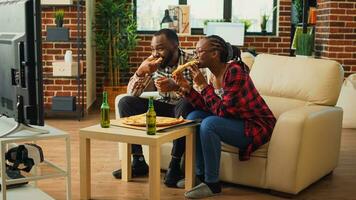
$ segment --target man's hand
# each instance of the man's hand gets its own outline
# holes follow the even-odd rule
[[[176,91],[180,88],[179,87],[173,80],[166,77],[162,77],[155,80],[155,85],[158,91],[161,92],[167,92]]]
[[[152,56],[150,56],[142,62],[138,69],[137,68],[136,74],[139,76],[144,76],[146,74],[151,74],[156,71],[159,65],[162,61],[162,57],[156,58],[151,55]]]
[[[190,93],[191,89],[191,87],[189,83],[184,77],[182,74],[183,73],[176,73],[178,74],[174,75],[174,79],[179,88],[178,91],[179,94],[183,96]]]

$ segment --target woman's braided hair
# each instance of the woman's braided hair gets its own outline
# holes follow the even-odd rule
[[[219,51],[220,55],[220,61],[223,62],[227,62],[231,60],[238,63],[244,68],[248,71],[249,71],[249,69],[246,64],[243,61],[242,62],[240,49],[234,46],[232,46],[219,36],[215,35],[211,35],[206,37],[210,44],[212,49]]]
[[[228,57],[229,53],[228,51],[228,47],[224,39],[216,35],[209,35],[211,36],[207,36],[206,38],[209,42],[212,48],[212,49],[216,50],[220,52],[220,60],[221,62],[225,62],[229,61]]]

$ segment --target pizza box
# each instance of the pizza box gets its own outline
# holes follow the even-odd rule
[[[180,122],[181,123],[171,125],[163,126],[157,126],[156,129],[157,132],[161,132],[178,127],[189,125],[194,125],[198,124],[198,122],[193,120],[187,120],[185,119]],[[127,128],[141,130],[146,130],[146,126],[138,126],[125,124],[124,121],[126,119],[122,118],[121,118],[114,120],[110,120],[110,124],[113,126],[117,126]]]

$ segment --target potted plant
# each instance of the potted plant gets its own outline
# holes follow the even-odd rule
[[[304,33],[302,29],[302,27],[297,27],[297,29],[295,33],[295,41],[293,41],[295,46],[296,52],[295,52],[297,56],[304,57],[311,57],[313,52],[314,44],[314,36],[313,29],[312,27],[308,27],[306,32]]]
[[[261,32],[264,34],[268,33],[267,32],[267,24],[271,15],[272,13],[273,15],[273,13],[276,8],[276,6],[275,6],[270,13],[265,12],[263,15],[262,13],[260,26],[261,28]]]
[[[105,75],[104,86],[104,90],[108,92],[109,100],[109,104],[113,105],[116,95],[122,93],[126,93],[126,86],[121,86],[125,83],[120,82],[120,70],[124,70],[129,68],[128,57],[129,51],[133,50],[136,46],[137,42],[136,22],[133,16],[132,4],[126,0],[101,0],[96,3],[95,34],[96,32],[95,40],[97,53],[101,59],[104,69]]]
[[[209,22],[226,22],[226,20],[224,19],[208,19],[203,21],[205,22],[203,23],[204,25],[203,29],[203,33],[206,34],[207,31],[206,30],[207,26]]]
[[[302,27],[297,27],[295,35],[297,40],[296,43],[296,55],[301,56],[307,57],[311,57],[313,52],[314,46],[314,30],[313,26],[308,26],[307,11],[307,0],[303,0],[303,15],[302,19],[303,23],[302,22]]]
[[[65,27],[63,27],[64,17],[64,10],[60,9],[61,10],[57,10],[54,15],[55,19],[55,22],[56,26],[48,26],[47,29],[47,41],[69,41],[69,29]]]
[[[252,24],[251,20],[247,19],[243,19],[239,20],[239,21],[244,24],[245,32],[246,33],[249,28]]]
[[[63,27],[64,14],[64,10],[57,10],[55,13],[55,21],[56,27]]]

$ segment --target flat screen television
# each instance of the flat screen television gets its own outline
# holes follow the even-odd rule
[[[10,118],[14,118],[18,122],[16,127],[6,133],[1,133],[3,130],[0,131],[0,136],[8,135],[20,127],[31,125],[44,125],[43,106],[42,64],[41,51],[41,13],[40,0],[8,0],[4,1],[0,1],[0,90],[0,115]]]

